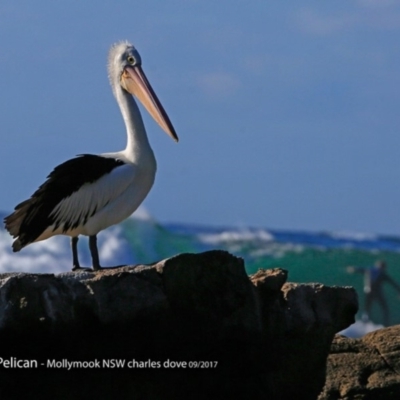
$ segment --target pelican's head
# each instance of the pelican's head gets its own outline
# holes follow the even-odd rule
[[[109,75],[112,86],[119,85],[126,91],[135,96],[144,106],[150,114],[166,133],[176,141],[178,141],[178,137],[165,111],[145,75],[141,67],[141,57],[133,45],[127,42],[121,42],[112,46],[109,55]]]

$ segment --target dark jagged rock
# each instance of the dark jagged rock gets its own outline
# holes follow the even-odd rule
[[[352,339],[337,335],[333,342],[327,365],[327,380],[323,391],[320,395],[319,400],[335,400],[339,399],[348,400],[353,399],[364,400],[396,400],[400,398],[400,324],[372,332],[359,339]]]
[[[261,270],[249,278],[245,272],[243,260],[220,250],[198,254],[182,254],[149,266],[131,266],[92,272],[84,271],[59,274],[0,274],[0,358],[0,399],[43,398],[78,399],[82,398],[159,399],[191,398],[316,399],[324,384],[326,361],[334,334],[351,324],[357,309],[357,297],[353,288],[329,287],[318,284],[286,284],[287,272],[281,269]],[[50,368],[49,363],[63,360],[92,363],[92,368],[80,369]],[[36,360],[37,368],[4,368],[9,361]],[[105,365],[110,359],[123,360],[126,367],[117,370]],[[181,363],[173,368],[164,364],[167,360]]]

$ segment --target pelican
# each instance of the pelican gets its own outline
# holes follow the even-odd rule
[[[108,70],[111,86],[125,122],[127,134],[127,144],[125,150],[97,155],[82,154],[59,165],[48,175],[47,179],[33,194],[30,198],[17,205],[13,213],[4,219],[5,227],[15,240],[12,245],[13,251],[17,252],[31,243],[41,241],[56,235],[66,235],[71,237],[73,271],[81,268],[79,261],[77,247],[79,235],[88,236],[93,270],[101,270],[97,245],[97,234],[108,227],[121,222],[132,214],[146,197],[154,182],[156,170],[156,160],[148,139],[141,115],[132,94],[139,100],[162,129],[174,140],[178,142],[178,137],[165,111],[142,70],[140,55],[133,45],[127,42],[120,42],[111,47],[108,60]]]

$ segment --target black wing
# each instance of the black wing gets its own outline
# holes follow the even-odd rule
[[[78,156],[63,163],[56,167],[49,175],[46,180],[35,192],[29,199],[17,205],[14,212],[4,219],[5,227],[14,238],[18,237],[13,246],[14,251],[18,251],[23,247],[36,239],[43,233],[45,229],[52,225],[54,222],[50,214],[61,201],[80,189],[85,184],[94,182],[117,167],[126,164],[118,159],[99,156],[97,155],[84,154]]]

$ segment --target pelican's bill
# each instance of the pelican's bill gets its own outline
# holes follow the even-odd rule
[[[179,140],[174,128],[169,118],[149,82],[140,65],[133,66],[126,66],[121,76],[121,84],[123,88],[140,100],[150,114],[154,119],[168,135],[176,141]]]

